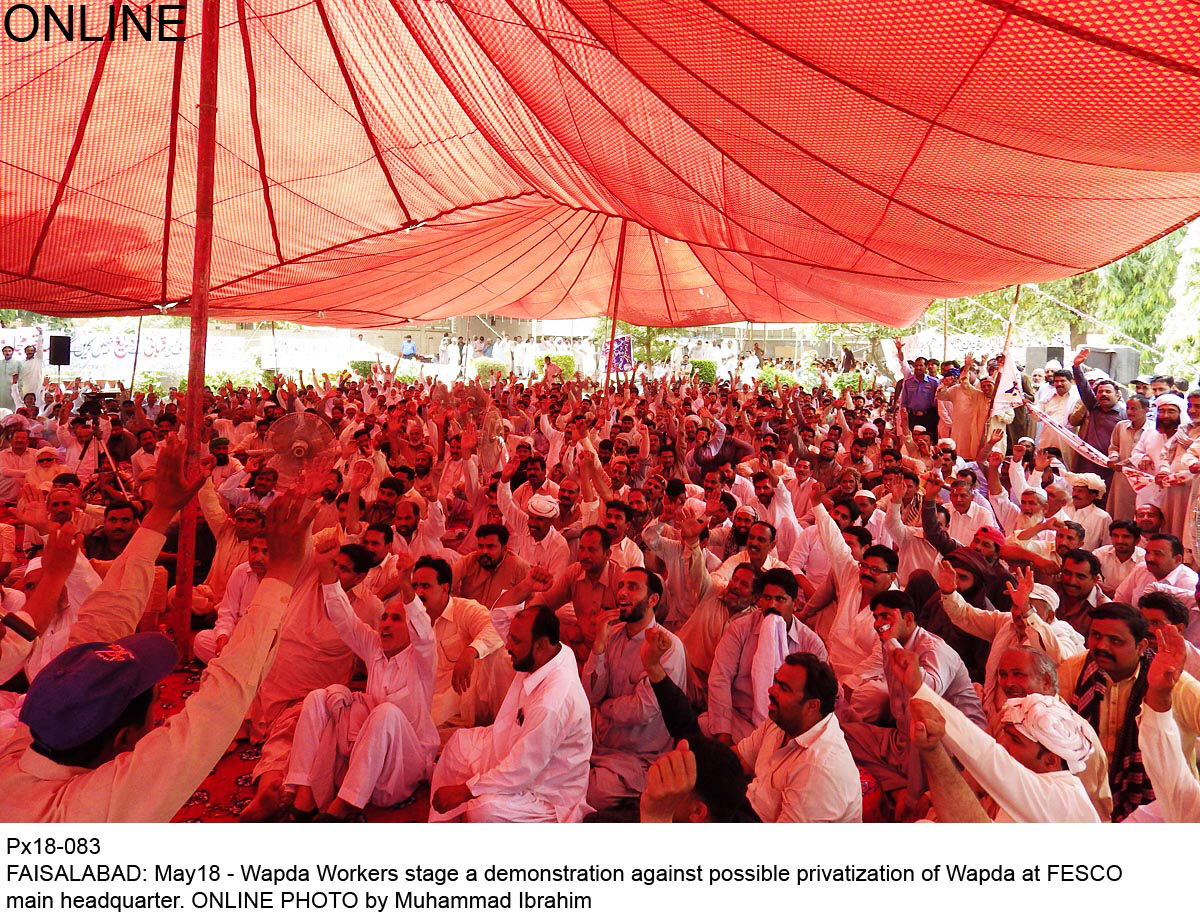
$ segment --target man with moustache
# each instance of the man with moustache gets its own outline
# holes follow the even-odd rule
[[[1083,347],[1074,358],[1072,372],[1079,398],[1087,410],[1086,420],[1080,431],[1081,438],[1103,454],[1107,455],[1111,444],[1113,431],[1119,422],[1127,418],[1115,383],[1107,379],[1100,380],[1093,386],[1083,374],[1083,365],[1089,354],[1089,349]],[[1114,472],[1110,467],[1098,465],[1081,456],[1076,458],[1075,472],[1096,474],[1101,478],[1106,490],[1110,486]]]
[[[1137,507],[1153,503],[1161,512],[1164,519],[1163,531],[1181,535],[1187,522],[1189,482],[1176,483],[1170,472],[1175,459],[1185,452],[1190,443],[1185,437],[1179,437],[1186,404],[1183,398],[1171,393],[1165,393],[1154,400],[1156,413],[1154,430],[1144,430],[1128,461],[1136,470],[1154,475],[1154,483],[1143,488],[1136,496]]]
[[[523,580],[531,564],[509,551],[509,529],[501,524],[483,524],[476,530],[476,550],[456,561],[454,565],[454,595],[473,599],[489,609],[493,607],[502,593]]]
[[[640,650],[648,629],[656,624],[654,612],[662,597],[663,585],[657,575],[637,566],[622,573],[618,584],[616,610],[602,614],[583,675],[583,687],[593,708],[595,737],[587,796],[588,804],[597,810],[614,809],[637,798],[645,786],[648,766],[671,748],[671,738],[641,660]],[[684,648],[678,638],[668,633],[671,649],[662,657],[662,666],[676,686],[685,687],[687,678]]]
[[[716,647],[708,680],[708,710],[701,719],[701,729],[731,747],[749,735],[768,718],[768,691],[777,671],[790,654],[806,653],[825,661],[827,656],[824,644],[815,633],[801,622],[794,611],[799,588],[796,578],[787,568],[764,571],[757,577],[754,590],[758,597],[758,610],[731,621],[724,631]]]
[[[448,741],[435,768],[432,783],[430,822],[452,820],[460,816],[468,822],[532,821],[551,822],[579,821],[591,811],[585,801],[592,748],[591,710],[579,678],[574,654],[559,638],[559,620],[550,608],[537,605],[525,608],[513,618],[505,646],[516,675],[491,727],[458,730]]]

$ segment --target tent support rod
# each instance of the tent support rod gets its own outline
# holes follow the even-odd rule
[[[614,344],[616,332],[617,311],[620,293],[623,264],[628,222],[622,219],[618,243],[616,262],[610,294],[609,314],[610,332],[606,365],[605,382],[605,392],[607,393],[611,377],[614,360]]]
[[[195,234],[192,289],[190,304],[190,342],[186,415],[186,446],[185,465],[188,475],[195,475],[198,468],[203,407],[210,276],[213,232],[213,211],[217,125],[217,84],[220,35],[220,0],[203,0],[202,13],[196,180]],[[178,542],[175,606],[171,616],[175,640],[183,656],[187,657],[192,603],[197,517],[197,502],[193,499],[182,513]]]

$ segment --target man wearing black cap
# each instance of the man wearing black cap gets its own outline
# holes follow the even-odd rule
[[[210,664],[206,679],[181,712],[153,731],[153,687],[176,666],[177,654],[169,640],[157,633],[131,634],[142,613],[153,582],[153,565],[172,519],[198,490],[201,480],[189,481],[183,476],[183,448],[172,437],[160,450],[157,481],[159,499],[99,588],[83,603],[67,650],[48,664],[32,682],[20,714],[22,724],[0,751],[0,821],[41,822],[168,821],[195,790],[231,742],[263,674],[298,569],[311,515],[300,515],[299,499],[282,499],[270,517],[272,562],[257,597],[224,653]],[[45,565],[72,564],[78,548],[72,528],[54,532]]]

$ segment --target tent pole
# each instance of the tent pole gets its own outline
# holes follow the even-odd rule
[[[620,230],[614,275],[610,293],[609,315],[610,331],[605,378],[605,393],[607,393],[611,376],[614,358],[613,350],[616,332],[617,308],[619,299],[627,230],[627,222],[623,218]]]
[[[143,317],[139,316],[135,346],[133,357],[133,365],[131,373],[129,393],[131,399],[135,391],[136,373],[137,365],[140,349],[140,344],[142,329]]]
[[[1004,344],[1001,354],[1006,364],[1008,360],[1008,354],[1012,332],[1014,327],[1021,289],[1021,285],[1019,283],[1016,287],[1007,325]],[[993,415],[998,389],[998,385],[994,385],[989,403],[985,424],[978,447],[977,452],[981,451],[985,445],[992,415]],[[1003,373],[1002,368],[997,378],[997,384]],[[963,374],[967,373],[968,369],[964,367]],[[986,374],[986,366],[981,369]]]
[[[203,409],[210,274],[213,230],[213,211],[217,122],[217,85],[220,32],[220,0],[203,0],[202,13],[196,180],[196,212],[192,291],[190,303],[190,341],[186,419],[186,471],[193,476],[198,467]],[[175,605],[171,617],[175,640],[183,657],[187,657],[192,603],[197,517],[197,504],[195,499],[182,511],[178,542]]]

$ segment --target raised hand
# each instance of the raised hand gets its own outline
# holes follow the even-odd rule
[[[676,749],[665,754],[651,765],[647,774],[647,784],[640,801],[640,815],[642,823],[670,823],[681,805],[686,801],[696,786],[696,757],[690,750],[687,740],[679,741]]]
[[[1183,636],[1172,625],[1156,631],[1156,655],[1149,668],[1147,690],[1144,698],[1147,705],[1159,712],[1166,712],[1170,710],[1173,691],[1183,671],[1186,658],[1186,644]]]
[[[666,677],[666,673],[661,664],[662,659],[671,646],[670,641],[664,629],[660,627],[652,627],[646,631],[645,638],[640,650],[640,656],[642,664],[648,676],[652,682],[657,682]]]
[[[930,752],[934,750],[941,744],[946,732],[946,724],[944,718],[934,705],[923,700],[911,700],[909,708],[909,719],[910,737],[914,745],[921,751]]]
[[[917,656],[913,653],[902,648],[894,648],[887,651],[889,655],[891,668],[893,673],[899,681],[902,687],[910,697],[918,691],[923,682],[923,672]]]
[[[948,595],[953,594],[957,589],[957,574],[952,564],[949,560],[941,559],[936,575],[939,587],[942,593]]]

